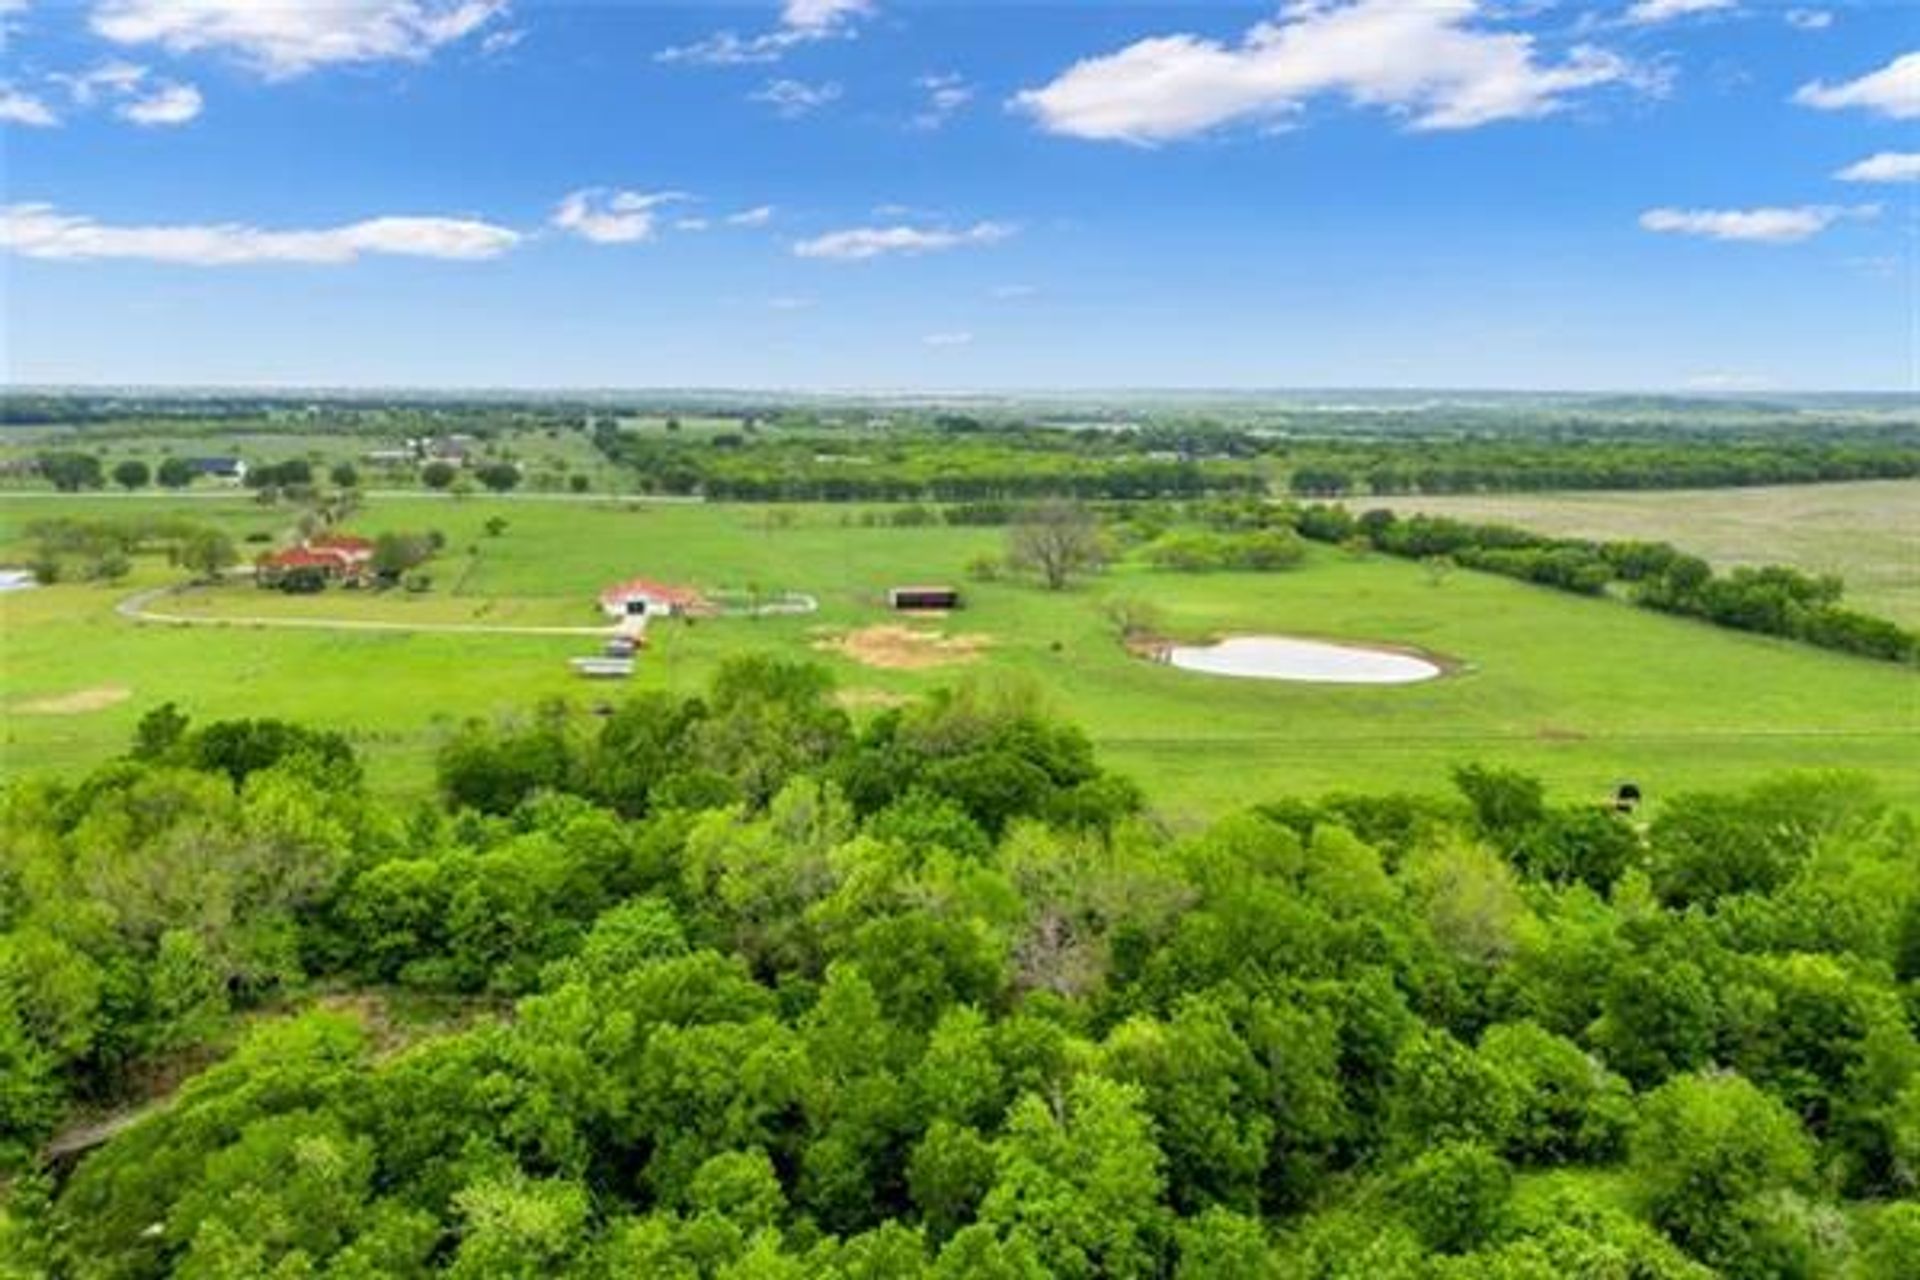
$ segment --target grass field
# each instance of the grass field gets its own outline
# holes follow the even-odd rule
[[[1404,511],[1424,511],[1466,519],[1496,521],[1566,536],[1669,541],[1722,567],[1775,563],[1843,577],[1851,605],[1920,628],[1920,481],[1905,480],[1739,489],[1632,493],[1602,492],[1498,496],[1384,498],[1378,503]]]
[[[1294,573],[1181,576],[1125,566],[1065,594],[1016,583],[964,584],[962,565],[1002,544],[996,529],[866,529],[845,524],[848,508],[785,508],[785,529],[758,507],[375,499],[355,521],[358,530],[439,528],[447,538],[430,594],[287,596],[237,585],[165,600],[168,611],[487,624],[594,625],[596,591],[632,574],[703,586],[809,591],[822,605],[814,617],[657,624],[633,687],[696,690],[725,656],[754,649],[813,656],[831,666],[853,705],[866,708],[975,673],[1016,680],[1088,729],[1109,761],[1139,779],[1168,814],[1183,819],[1276,795],[1344,787],[1441,788],[1451,764],[1479,758],[1541,773],[1562,797],[1596,796],[1628,777],[1657,797],[1681,788],[1740,784],[1773,769],[1840,766],[1874,774],[1900,799],[1920,801],[1920,678],[1903,669],[1462,571],[1434,586],[1416,565],[1320,548]],[[583,637],[368,633],[136,624],[114,614],[117,601],[179,574],[150,562],[118,586],[68,585],[0,595],[0,687],[6,772],[91,763],[120,750],[140,713],[171,698],[200,718],[270,713],[343,728],[360,743],[383,790],[404,791],[427,781],[433,744],[460,717],[511,713],[556,694],[585,707],[622,690],[573,678],[564,659],[595,647]],[[1424,685],[1372,688],[1266,683],[1194,675],[1127,656],[1115,639],[1101,602],[1117,594],[1153,599],[1178,635],[1265,631],[1417,645],[1458,661],[1457,673]],[[984,645],[973,662],[916,670],[875,669],[820,645],[830,632],[895,622],[881,602],[889,583],[960,580],[970,606],[945,626]],[[30,518],[129,506],[79,498],[62,504],[0,499],[0,560]],[[237,532],[282,527],[290,517],[242,501],[174,503],[200,519],[216,514]],[[481,531],[494,514],[510,522],[497,539]]]

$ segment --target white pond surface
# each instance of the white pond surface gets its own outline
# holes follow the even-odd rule
[[[20,569],[0,568],[0,592],[23,590],[31,588],[38,584],[29,570]]]
[[[1326,642],[1278,637],[1244,636],[1227,638],[1206,646],[1170,646],[1165,652],[1166,661],[1178,668],[1212,675],[1303,682],[1357,684],[1394,684],[1419,682],[1442,674],[1437,664],[1408,654]]]

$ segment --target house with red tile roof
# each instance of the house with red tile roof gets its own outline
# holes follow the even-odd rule
[[[602,609],[610,618],[627,618],[675,615],[706,612],[710,607],[704,596],[694,588],[663,583],[645,578],[636,578],[605,588],[599,598]]]

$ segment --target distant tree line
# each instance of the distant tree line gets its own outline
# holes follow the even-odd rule
[[[1720,626],[1772,635],[1873,658],[1910,663],[1920,651],[1920,637],[1893,622],[1840,606],[1843,583],[1833,576],[1811,576],[1787,567],[1740,568],[1718,575],[1707,562],[1661,542],[1588,540],[1553,537],[1506,525],[1475,523],[1426,514],[1402,516],[1381,508],[1356,516],[1340,505],[1313,504],[1297,511],[1299,533],[1314,540],[1339,544],[1356,540],[1391,555],[1418,560],[1444,558],[1455,564],[1580,594],[1600,595],[1619,585],[1628,599],[1643,607],[1700,618]]]

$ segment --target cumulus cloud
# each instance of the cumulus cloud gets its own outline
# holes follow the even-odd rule
[[[196,85],[165,79],[155,80],[147,67],[119,59],[106,61],[84,72],[50,74],[47,79],[62,86],[74,107],[85,109],[111,102],[114,115],[141,126],[173,126],[190,122],[201,114],[205,101]]]
[[[58,115],[40,98],[7,86],[0,86],[0,123],[33,127],[53,127],[61,124]]]
[[[1736,0],[1638,0],[1625,13],[1626,22],[1637,25],[1656,25],[1691,15],[1730,10],[1735,7]]]
[[[201,114],[204,102],[200,91],[191,84],[163,82],[151,91],[125,101],[116,108],[116,114],[132,123],[147,127],[180,125],[191,121]]]
[[[1853,164],[1837,172],[1834,176],[1841,181],[1880,183],[1897,183],[1920,182],[1920,153],[1881,152]]]
[[[115,0],[98,0],[91,13],[92,30],[107,40],[124,45],[156,44],[175,54],[214,50],[234,54],[263,74],[276,79],[297,76],[331,64],[425,59],[439,48],[476,32],[506,9],[504,0]]]
[[[1560,61],[1543,61],[1532,35],[1476,27],[1481,0],[1351,0],[1310,0],[1252,28],[1236,46],[1185,33],[1145,39],[1111,54],[1082,60],[1042,87],[1019,93],[1012,102],[1050,132],[1082,138],[1152,143],[1184,138],[1236,122],[1278,123],[1316,95],[1331,94],[1408,117],[1416,130],[1465,129],[1507,119],[1538,117],[1560,109],[1576,91],[1635,79],[1635,69],[1620,56],[1590,45],[1575,46]]]
[[[102,98],[130,94],[138,88],[148,74],[147,68],[121,60],[111,60],[82,73],[52,73],[48,79],[63,86],[74,103],[80,106],[91,106]]]
[[[782,119],[798,119],[840,99],[843,89],[836,81],[811,84],[799,80],[782,78],[771,81],[749,96],[749,100],[770,105]]]
[[[786,0],[782,13],[782,22],[785,27],[804,30],[830,28],[871,13],[874,7],[871,0]]]
[[[715,66],[763,64],[779,61],[797,47],[825,40],[847,38],[855,34],[857,20],[870,14],[874,8],[870,0],[786,0],[778,28],[748,36],[724,29],[691,44],[663,49],[654,54],[657,61]]]
[[[1811,238],[1844,218],[1866,219],[1878,216],[1878,206],[1848,206],[1765,207],[1742,210],[1655,208],[1641,214],[1639,221],[1642,228],[1653,232],[1697,236],[1716,240],[1776,244],[1796,243]]]
[[[795,243],[792,250],[798,257],[837,260],[863,260],[891,254],[914,255],[998,242],[1014,234],[1014,228],[1004,223],[983,221],[964,228],[921,228],[904,225],[848,228],[831,232]]]
[[[937,348],[947,348],[965,346],[972,343],[974,335],[967,331],[948,331],[925,334],[922,339],[924,345]]]
[[[655,193],[597,188],[587,188],[570,193],[559,202],[550,220],[552,225],[593,242],[602,244],[629,243],[651,239],[657,228],[659,206],[687,198],[684,193],[673,191]]]
[[[766,225],[771,221],[775,213],[775,207],[771,205],[760,205],[728,215],[724,220],[728,225],[738,227],[758,227]]]
[[[517,231],[468,218],[388,216],[320,229],[270,230],[239,223],[151,225],[112,225],[81,215],[63,213],[48,203],[26,203],[0,207],[0,248],[26,257],[55,260],[128,259],[196,266],[229,266],[268,263],[341,264],[371,254],[465,260],[491,259],[511,249],[521,238]]]
[[[1802,105],[1824,110],[1861,108],[1897,119],[1920,118],[1920,50],[1899,56],[1886,66],[1854,80],[1832,85],[1817,81],[1801,86],[1792,99]]]
[[[914,126],[924,129],[937,129],[973,99],[976,90],[959,75],[952,73],[922,75],[916,81],[916,86],[926,94],[926,105],[914,118]]]

